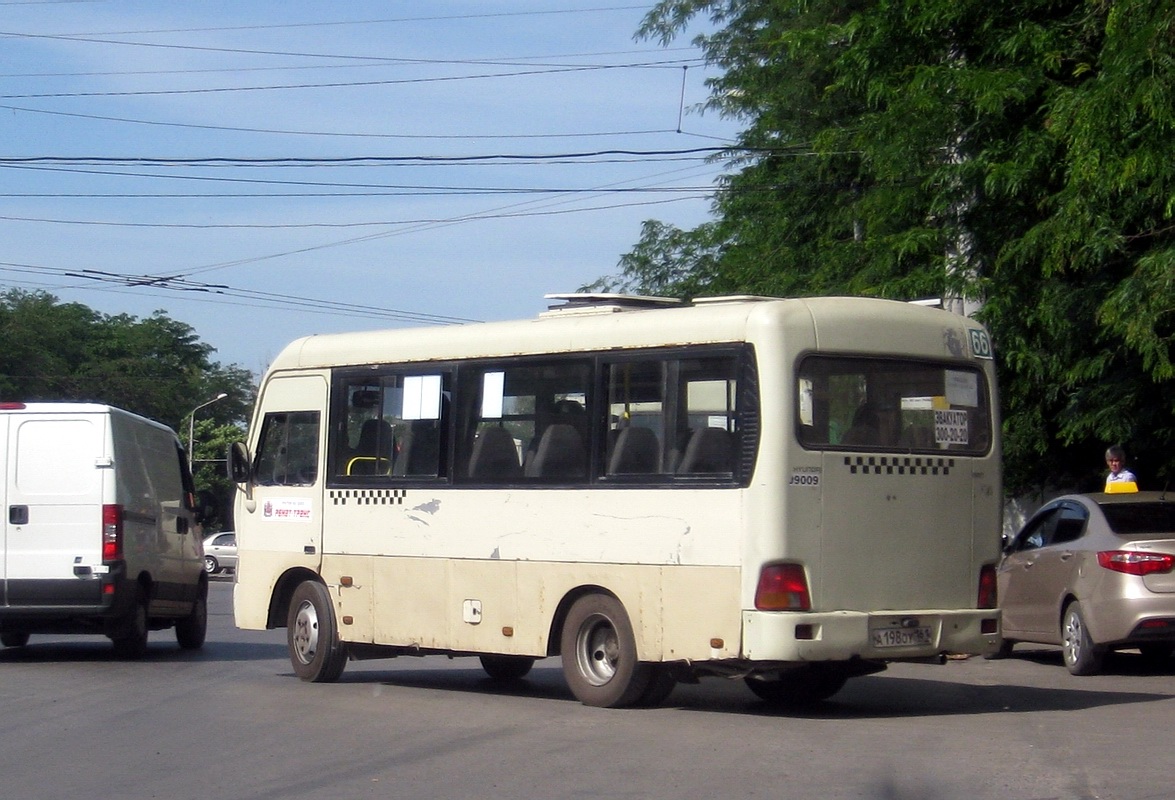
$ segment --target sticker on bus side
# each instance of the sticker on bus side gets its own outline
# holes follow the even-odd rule
[[[789,486],[810,487],[819,487],[821,475],[821,468],[815,467],[798,467],[793,470],[788,483]]]
[[[310,499],[298,498],[275,498],[264,501],[262,512],[262,518],[266,520],[281,521],[309,521],[311,517],[312,505]]]

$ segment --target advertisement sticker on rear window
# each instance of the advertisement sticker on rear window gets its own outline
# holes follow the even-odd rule
[[[935,443],[942,445],[965,445],[969,443],[968,412],[964,410],[935,410]]]

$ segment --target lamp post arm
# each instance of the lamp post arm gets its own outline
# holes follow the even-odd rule
[[[207,406],[226,398],[228,393],[221,392],[215,397],[195,407],[189,414],[189,426],[187,448],[189,473],[192,472],[194,461],[194,420],[196,412]]]

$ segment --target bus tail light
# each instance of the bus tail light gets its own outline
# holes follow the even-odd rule
[[[1143,576],[1154,573],[1170,572],[1175,565],[1175,556],[1165,553],[1160,553],[1124,550],[1114,550],[1097,552],[1097,559],[1100,566],[1113,571],[1139,576]]]
[[[810,594],[804,568],[798,564],[775,564],[762,567],[755,597],[755,609],[766,611],[807,611],[811,609]]]
[[[122,506],[115,504],[107,504],[102,506],[102,560],[106,562],[120,560],[123,556],[123,519]]]
[[[993,609],[997,607],[998,601],[996,570],[994,565],[987,564],[981,567],[978,586],[977,609]]]

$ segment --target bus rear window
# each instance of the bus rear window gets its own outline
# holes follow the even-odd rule
[[[927,453],[985,454],[991,447],[992,427],[988,385],[982,372],[973,368],[908,360],[811,355],[801,362],[797,383],[797,428],[800,444],[809,449]]]

